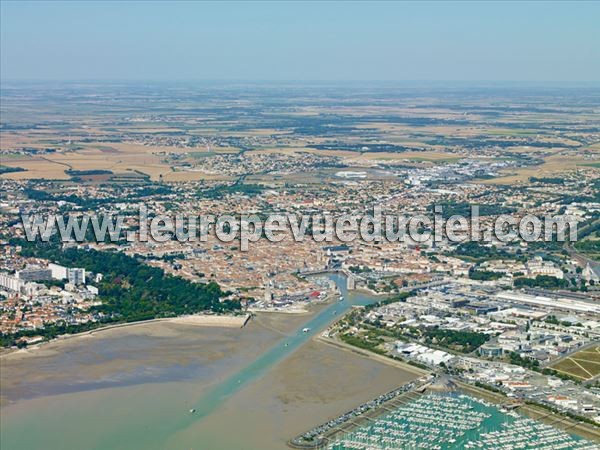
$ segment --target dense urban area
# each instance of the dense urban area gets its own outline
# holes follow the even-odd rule
[[[483,89],[468,92],[432,88],[424,92],[398,88],[358,89],[350,96],[332,87],[288,87],[244,86],[165,89],[128,86],[120,97],[111,95],[115,87],[97,86],[49,93],[33,85],[25,92],[18,87],[4,87],[0,182],[0,328],[3,351],[32,347],[59,336],[127,322],[201,314],[245,316],[263,312],[302,313],[339,300],[340,291],[324,274],[344,274],[348,290],[378,295],[378,303],[354,307],[331,323],[316,339],[364,351],[506,397],[506,401],[534,405],[592,426],[600,424],[600,123],[597,91],[573,88],[565,96],[551,90]],[[522,239],[455,242],[448,238],[413,241],[313,239],[294,241],[288,233],[278,242],[260,239],[241,252],[239,241],[222,242],[212,233],[205,242],[98,240],[88,233],[84,242],[61,241],[55,233],[48,242],[27,240],[21,216],[37,214],[80,218],[87,214],[123,215],[126,230],[139,230],[138,211],[143,206],[153,215],[185,213],[222,215],[317,214],[327,215],[368,214],[375,206],[391,214],[431,214],[435,205],[442,206],[442,216],[469,215],[472,205],[478,206],[484,235],[500,215],[550,217],[567,214],[577,222],[577,241],[563,241],[555,237],[528,243]],[[307,434],[307,441],[325,430]],[[404,393],[402,388],[385,401]]]

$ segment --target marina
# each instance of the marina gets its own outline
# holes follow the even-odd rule
[[[425,383],[428,377],[423,377],[424,379],[408,383],[358,406],[325,423],[314,428],[293,439],[289,443],[290,446],[296,448],[317,448],[322,447],[326,440],[335,435],[347,427],[350,427],[364,420],[368,420],[370,415],[377,414],[377,411],[394,407],[395,404],[402,403],[414,399],[413,395],[418,395],[416,389]]]
[[[523,416],[515,412],[504,413],[488,402],[467,395],[455,393],[428,393],[358,428],[339,437],[324,448],[328,450],[367,450],[408,449],[450,450],[467,449],[496,449],[509,450],[526,449],[563,450],[584,450],[600,449],[598,445]]]
[[[269,440],[262,437],[278,431],[269,428],[255,437],[251,434],[260,424],[259,418],[249,418],[234,414],[240,401],[260,385],[260,381],[284,363],[294,359],[294,355],[335,318],[357,305],[367,305],[378,300],[362,292],[347,292],[343,275],[332,274],[327,277],[334,282],[345,296],[343,301],[321,306],[316,314],[307,319],[300,318],[273,341],[260,356],[215,382],[207,385],[198,395],[190,396],[196,389],[193,385],[176,383],[166,391],[164,385],[144,385],[142,389],[148,393],[137,398],[147,399],[145,404],[135,403],[135,409],[145,411],[144,415],[140,415],[134,432],[121,426],[126,422],[120,415],[105,426],[113,430],[120,430],[118,438],[120,445],[113,439],[97,436],[99,444],[96,448],[133,448],[139,444],[147,448],[193,448],[198,436],[203,436],[202,444],[216,450],[229,450],[233,448],[254,448],[279,450],[285,446],[286,440],[315,425],[307,420],[305,425],[298,425],[301,414],[290,418],[277,438]],[[421,408],[418,415],[415,406],[426,399],[431,401],[432,395],[421,393],[419,388],[406,391],[397,387],[400,383],[396,377],[393,384],[342,408],[324,413],[320,417],[341,417],[339,412],[363,409],[333,429],[336,433],[318,448],[368,450],[402,448],[437,448],[444,449],[475,448],[527,449],[530,442],[535,442],[535,436],[522,441],[510,436],[512,428],[503,424],[522,423],[526,426],[531,426],[558,449],[592,449],[598,447],[588,441],[579,440],[566,433],[542,427],[536,422],[518,422],[526,419],[501,413],[497,408],[466,396],[459,401],[451,400],[452,406],[468,399],[474,409],[465,408],[455,415],[443,416],[449,411],[455,411],[441,400],[437,400],[439,416],[446,420],[438,422],[431,406]],[[35,436],[44,436],[45,441],[62,442],[61,448],[82,448],[86,435],[70,435],[67,445],[59,423],[52,421],[36,435],[21,433],[25,428],[40,427],[42,416],[47,422],[49,415],[37,401],[35,413],[29,412],[36,422],[19,422],[15,427],[16,415],[3,423],[4,442],[11,443],[18,439],[29,444],[29,448],[37,448],[41,443]],[[225,429],[218,429],[218,423],[247,423],[243,445]],[[69,420],[92,429],[99,419],[92,421],[88,415],[69,413]],[[247,401],[247,405],[256,405],[266,392],[270,392],[277,378],[269,378],[268,386]],[[305,368],[307,360],[303,358],[302,363],[285,372],[279,379],[288,380],[300,367]],[[147,421],[149,411],[157,412],[151,429],[141,424],[142,420]],[[306,374],[289,383],[283,391],[289,390],[289,386],[306,383]],[[111,400],[117,403],[126,398],[121,391],[115,392]],[[332,377],[324,373],[316,378],[314,386],[322,386],[324,377]],[[343,376],[348,377],[357,368],[353,365]],[[314,402],[302,415],[311,414],[314,409]],[[98,398],[99,406],[107,394],[105,390]],[[267,404],[277,401],[280,394],[276,394]],[[289,408],[283,401],[278,412]],[[333,356],[328,353],[326,359],[320,360],[320,365]],[[387,420],[395,425],[389,427],[381,420]],[[325,429],[317,430],[316,436],[325,433]],[[75,411],[71,403],[66,402],[70,411]],[[217,440],[224,443],[219,446],[213,444]],[[237,333],[232,327],[227,333]],[[216,436],[211,442],[212,432]]]

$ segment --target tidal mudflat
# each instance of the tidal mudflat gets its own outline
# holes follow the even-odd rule
[[[167,448],[209,448],[213,450],[247,449],[256,450],[281,450],[286,448],[286,441],[298,434],[382,393],[418,377],[415,373],[408,372],[396,367],[389,366],[368,358],[338,349],[317,341],[310,341],[295,353],[272,368],[267,375],[253,382],[235,394],[218,409],[202,420],[193,423],[187,428],[173,435],[168,442]],[[200,435],[202,439],[200,446],[196,440]]]
[[[274,450],[283,448],[290,437],[416,376],[403,370],[308,339],[258,377],[249,381],[218,404],[212,405],[207,416],[197,416],[189,411],[205,400],[213,387],[226,382],[262,355],[298,336],[298,329],[329,307],[322,305],[308,314],[260,314],[244,328],[216,328],[159,322],[136,325],[50,343],[30,351],[2,356],[2,449],[157,448],[189,448]]]
[[[2,404],[6,405],[19,400],[95,389],[147,383],[192,380],[209,382],[250,360],[278,339],[281,335],[274,329],[252,322],[247,329],[224,327],[208,327],[166,322],[150,322],[85,334],[51,342],[30,350],[22,350],[1,356],[2,372],[0,376],[2,391]],[[286,317],[276,319],[285,323]]]

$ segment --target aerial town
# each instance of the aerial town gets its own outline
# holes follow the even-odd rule
[[[7,119],[2,125],[0,281],[0,331],[4,352],[32,351],[67,336],[121,324],[199,315],[250,317],[250,323],[274,315],[302,317],[326,310],[331,314],[320,330],[304,325],[301,333],[326,346],[355,349],[417,372],[420,378],[378,396],[331,421],[299,434],[289,442],[300,449],[329,442],[330,448],[351,448],[376,432],[360,430],[347,433],[346,425],[395,404],[399,421],[405,396],[445,380],[495,396],[511,408],[542,408],[593,437],[600,422],[600,158],[600,125],[596,105],[586,91],[574,91],[578,107],[555,103],[552,95],[541,92],[526,105],[506,92],[502,107],[485,106],[477,97],[461,103],[439,91],[404,100],[405,91],[395,92],[395,107],[389,107],[365,90],[353,103],[331,91],[319,107],[305,101],[301,91],[283,99],[262,86],[246,91],[234,91],[248,100],[240,107],[214,97],[212,107],[196,107],[194,114],[173,103],[168,112],[132,110],[113,98],[112,115],[94,114],[85,103],[85,90],[58,123],[42,112],[53,110],[53,100],[34,90],[25,98],[18,89],[7,89],[3,103]],[[246,214],[339,217],[381,209],[384,214],[468,216],[476,205],[482,240],[452,239],[449,232],[419,240],[361,239],[346,241],[333,234],[299,240],[284,232],[277,241],[256,238],[244,250],[239,239],[226,241],[209,232],[205,240],[97,238],[87,230],[83,239],[62,239],[55,231],[47,241],[27,238],[26,217],[38,215],[80,220],[89,214],[124,217],[123,231],[136,232],[143,227],[138,213],[143,207],[152,216],[194,213],[240,217]],[[560,240],[551,231],[549,239],[496,238],[492,232],[499,217],[569,217],[577,227],[577,240]],[[370,303],[342,307],[350,296],[371,297]],[[191,101],[206,104],[205,94],[182,91]],[[470,221],[457,231],[459,236],[473,236]],[[416,402],[438,402],[427,394]],[[22,109],[40,107],[23,117]],[[313,234],[322,222],[312,221]],[[343,276],[342,286],[331,276]]]
[[[70,1],[0,0],[0,450],[600,450],[600,0],[470,1],[327,1],[201,0]]]

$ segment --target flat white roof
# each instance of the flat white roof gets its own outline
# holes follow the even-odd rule
[[[571,310],[574,311],[600,314],[600,305],[588,302],[563,298],[552,298],[541,296],[535,296],[508,291],[496,294],[498,299],[525,304],[529,304],[546,307],[553,309]]]

